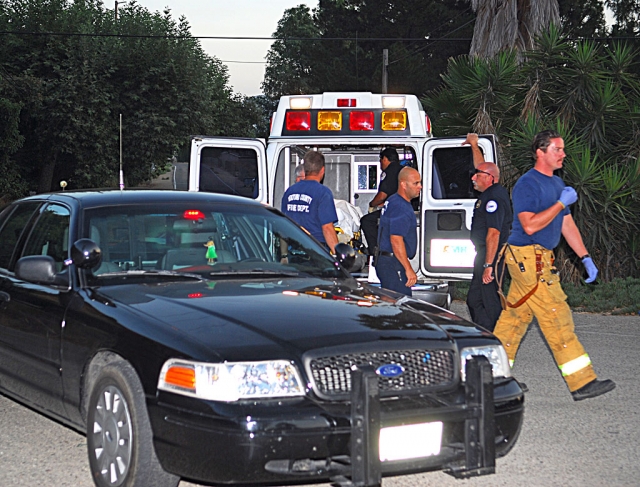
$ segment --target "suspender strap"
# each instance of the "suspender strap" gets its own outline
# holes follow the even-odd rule
[[[508,243],[505,243],[499,254],[496,263],[496,267],[502,259],[502,262],[500,272],[496,274],[498,288],[498,292],[503,309],[512,308],[517,308],[524,304],[536,291],[539,283],[539,279],[536,280],[536,285],[515,303],[510,303],[504,295],[502,288],[502,282],[504,277],[506,262],[504,255],[508,249],[514,260],[522,270],[523,268],[522,264],[517,260],[513,251]],[[536,272],[536,276],[541,276],[543,266],[542,259],[542,253],[536,249],[535,254]]]

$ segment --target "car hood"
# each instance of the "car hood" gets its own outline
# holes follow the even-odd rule
[[[285,355],[299,355],[311,349],[394,340],[423,340],[450,341],[457,338],[490,334],[452,313],[427,303],[363,285],[354,279],[319,279],[306,277],[277,279],[224,279],[217,281],[201,281],[105,286],[95,291],[102,301],[108,301],[114,308],[125,308],[135,315],[136,321],[145,323],[142,333],[170,336],[171,346],[196,359],[209,360],[214,352],[216,359],[231,360],[246,359],[247,354],[256,360]]]

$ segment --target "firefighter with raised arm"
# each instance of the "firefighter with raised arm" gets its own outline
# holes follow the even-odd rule
[[[485,161],[479,148],[477,134],[469,134],[463,144],[469,144],[473,150],[475,171],[472,180],[475,189],[481,193],[475,205],[471,227],[471,238],[476,250],[473,275],[467,296],[467,303],[472,321],[492,332],[502,310],[498,290],[498,285],[494,274],[499,251],[507,241],[513,217],[510,199],[507,191],[500,183],[500,172],[496,164]]]

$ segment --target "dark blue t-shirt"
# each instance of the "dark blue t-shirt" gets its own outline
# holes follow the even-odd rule
[[[379,242],[380,250],[387,252],[393,252],[390,240],[391,235],[401,236],[404,240],[407,256],[410,259],[415,256],[417,249],[417,224],[415,214],[411,203],[406,200],[396,193],[387,199],[382,210],[380,220],[380,235]]]
[[[517,181],[512,193],[512,198],[514,214],[512,229],[508,242],[516,246],[522,246],[538,244],[550,250],[554,249],[560,241],[563,219],[570,211],[568,207],[563,210],[543,229],[531,235],[526,234],[518,217],[519,213],[524,212],[539,213],[547,209],[557,202],[565,185],[561,178],[557,176],[547,176],[535,169],[531,169]]]
[[[330,189],[316,181],[312,180],[301,180],[301,181],[289,187],[283,196],[281,203],[281,211],[307,230],[313,236],[321,242],[326,243],[322,230],[322,226],[328,223],[334,223],[338,221],[333,195]]]

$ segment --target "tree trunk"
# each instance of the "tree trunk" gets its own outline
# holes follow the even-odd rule
[[[39,193],[46,193],[52,191],[52,185],[55,167],[56,165],[56,156],[52,156],[52,157],[43,163],[41,167],[42,168],[39,179],[37,191]]]
[[[513,48],[522,51],[533,48],[534,37],[553,23],[559,23],[559,6],[557,0],[472,0],[472,7],[477,14],[470,54],[486,58],[492,57],[502,50]]]

